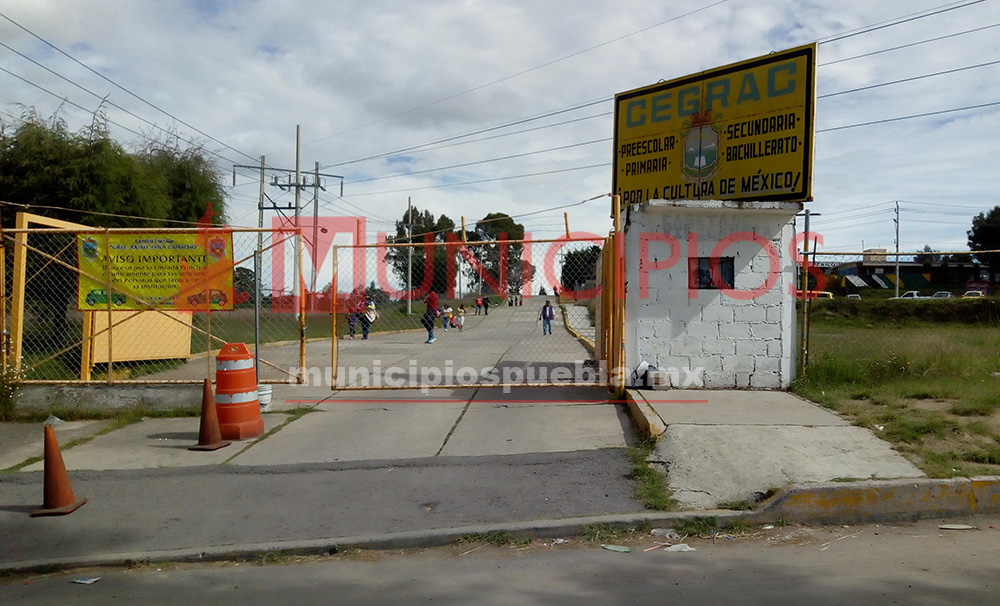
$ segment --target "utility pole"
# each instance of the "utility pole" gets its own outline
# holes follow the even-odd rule
[[[900,225],[899,220],[899,203],[898,199],[895,203],[895,216],[894,220],[895,226],[895,250],[896,254],[895,259],[895,296],[899,297],[900,268],[899,267],[899,229]]]
[[[296,125],[296,134],[295,168],[294,197],[294,226],[297,230],[300,226],[301,202],[301,189],[300,152],[300,125]],[[303,278],[300,276],[301,262],[301,234],[297,234],[294,250],[292,294],[302,291],[300,281]],[[297,307],[296,316],[300,315]]]
[[[318,259],[318,190],[326,190],[322,177],[340,180],[340,196],[343,197],[343,175],[319,173],[319,162],[315,164],[314,183],[303,183],[300,166],[300,149],[301,133],[300,126],[296,127],[296,165],[294,169],[285,168],[267,167],[262,155],[260,165],[251,165],[233,164],[233,186],[236,186],[236,168],[260,170],[260,190],[258,228],[264,230],[264,209],[280,212],[294,211],[293,224],[296,228],[300,227],[301,203],[301,189],[310,187],[314,189],[313,257]],[[295,205],[286,204],[279,206],[267,196],[264,190],[266,172],[272,172],[272,177],[269,185],[287,191],[294,188]],[[292,295],[301,289],[304,278],[300,278],[302,244],[300,240],[294,244],[294,262]],[[261,289],[260,268],[263,245],[263,232],[259,232],[255,272],[257,276],[257,289]],[[319,269],[314,261],[314,272],[312,278],[312,287],[315,291],[315,283]],[[284,178],[275,173],[284,173]]]
[[[313,234],[312,243],[313,247],[312,260],[312,269],[311,292],[316,293],[316,282],[318,270],[318,249],[319,245],[318,240],[318,234],[319,230],[318,223],[318,215],[319,191],[321,187],[319,175],[319,162],[316,161],[314,171],[314,193],[313,204],[314,208],[313,219]]]
[[[263,230],[265,186],[265,155],[260,155],[260,178],[258,207],[259,211],[258,224],[258,245],[254,255],[254,329],[255,347],[254,351],[256,379],[258,386],[260,383],[260,362],[259,358],[260,344],[260,311],[261,303],[260,298],[262,287],[261,270],[262,266]]]
[[[412,210],[411,197],[408,196],[407,227],[408,244],[407,251],[408,260],[407,269],[407,315],[412,315],[412,233],[413,229]]]

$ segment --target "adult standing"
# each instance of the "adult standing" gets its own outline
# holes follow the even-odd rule
[[[490,300],[488,296],[487,296],[483,298],[483,305],[484,315],[488,315],[490,304]]]
[[[542,308],[539,316],[542,321],[543,331],[543,335],[552,335],[552,320],[554,319],[555,315],[554,309],[549,301],[547,300]]]
[[[475,302],[476,306],[476,310],[475,315],[480,315],[483,305],[483,298],[478,296]]]
[[[421,320],[422,324],[428,332],[428,337],[425,343],[432,343],[436,341],[434,334],[434,328],[435,320],[438,314],[438,296],[433,291],[425,298],[426,310]]]
[[[368,299],[364,306],[364,312],[359,314],[359,319],[362,328],[363,340],[367,340],[369,336],[370,325],[376,320],[378,316],[376,310],[374,300]]]

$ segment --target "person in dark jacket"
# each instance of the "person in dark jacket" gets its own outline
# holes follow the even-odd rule
[[[541,310],[539,318],[542,320],[543,331],[543,335],[552,335],[552,320],[554,319],[555,315],[554,309],[549,300],[547,300]]]
[[[435,342],[434,331],[434,326],[438,313],[438,297],[436,293],[432,292],[425,298],[426,310],[421,320],[422,324],[428,332],[428,339],[424,342],[429,344]]]

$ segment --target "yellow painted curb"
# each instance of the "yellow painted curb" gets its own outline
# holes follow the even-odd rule
[[[754,517],[758,519],[775,520],[782,518],[821,523],[863,523],[867,522],[909,520],[933,516],[965,516],[1000,512],[1000,476],[980,476],[971,478],[884,480],[870,480],[854,482],[835,482],[794,485],[781,490],[763,505]]]
[[[578,340],[588,351],[591,356],[596,356],[596,348],[594,342],[577,331],[570,325],[565,305],[560,304],[560,308],[563,319],[564,325],[568,332]]]
[[[656,440],[666,431],[666,425],[660,416],[655,411],[639,390],[626,389],[626,400],[628,404],[630,414],[644,436]]]

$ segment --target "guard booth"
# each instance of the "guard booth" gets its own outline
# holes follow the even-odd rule
[[[653,200],[630,209],[624,225],[626,253],[625,336],[625,365],[629,370],[650,365],[664,372],[671,387],[781,389],[788,388],[795,377],[795,291],[794,216],[803,206],[797,202],[745,202]]]
[[[669,387],[702,388],[785,389],[795,379],[795,263],[797,255],[794,217],[812,197],[811,187],[814,125],[816,44],[810,44],[616,94],[613,191],[622,201],[625,267],[623,365],[636,386],[645,370],[655,365],[657,384]]]

